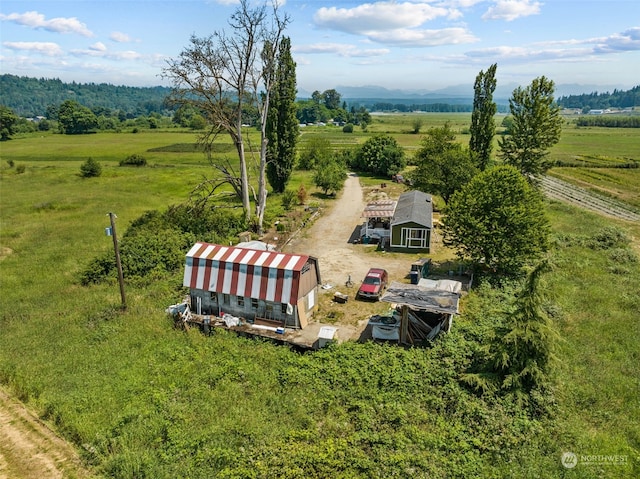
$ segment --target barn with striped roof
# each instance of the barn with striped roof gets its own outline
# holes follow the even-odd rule
[[[321,280],[317,259],[310,256],[196,242],[187,254],[183,285],[190,288],[191,309],[198,314],[210,314],[220,316],[225,313],[247,319],[266,321],[271,324],[294,328],[303,328],[317,309],[318,290]]]

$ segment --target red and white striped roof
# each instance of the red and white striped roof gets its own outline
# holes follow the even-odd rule
[[[308,256],[227,246],[198,242],[187,252],[183,285],[187,287],[280,303],[295,304],[298,298],[300,272],[309,259]]]

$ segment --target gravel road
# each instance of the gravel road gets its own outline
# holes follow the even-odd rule
[[[350,274],[355,285],[359,283],[371,267],[381,267],[387,269],[391,280],[397,280],[405,276],[409,271],[410,261],[401,262],[391,254],[372,255],[365,250],[369,249],[360,244],[353,244],[349,242],[354,232],[364,221],[361,216],[366,203],[358,176],[351,173],[345,183],[344,188],[337,200],[331,203],[311,227],[292,240],[283,248],[283,252],[293,252],[309,255],[318,258],[323,283],[343,286]]]

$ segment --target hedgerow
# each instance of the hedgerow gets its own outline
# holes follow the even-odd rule
[[[119,242],[119,246],[124,280],[142,279],[152,274],[174,273],[183,266],[185,254],[196,240],[224,244],[231,240],[236,242],[238,233],[245,229],[245,221],[235,210],[195,208],[184,205],[176,205],[168,208],[165,212],[149,211],[134,221],[124,234]],[[80,274],[80,283],[84,285],[99,283],[109,277],[115,277],[116,271],[115,255],[113,251],[109,251],[93,259]]]

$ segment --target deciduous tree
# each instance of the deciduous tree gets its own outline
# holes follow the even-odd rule
[[[478,167],[482,172],[486,169],[490,162],[493,145],[493,139],[495,132],[495,123],[494,119],[497,109],[496,103],[493,100],[493,93],[496,87],[495,72],[496,74],[497,64],[493,64],[488,68],[486,74],[482,69],[476,77],[474,85],[474,97],[472,117],[470,132],[471,136],[469,144],[469,149],[474,153],[474,157]]]
[[[406,166],[406,157],[404,151],[393,137],[386,134],[378,134],[368,139],[356,153],[354,166],[359,170],[389,177],[402,171]]]
[[[323,190],[325,194],[332,192],[336,192],[341,190],[347,177],[347,169],[345,164],[338,158],[328,156],[319,161],[315,168],[314,181],[315,185]]]
[[[500,155],[505,162],[516,167],[522,174],[532,177],[540,176],[550,167],[550,163],[546,161],[549,149],[560,140],[562,120],[559,107],[554,103],[554,82],[543,76],[533,80],[531,84],[523,89],[519,87],[514,91],[509,103],[512,123],[509,129],[509,134],[500,139],[499,143],[501,151]]]
[[[469,151],[464,149],[456,140],[455,134],[447,122],[443,127],[429,129],[422,141],[422,147],[415,153],[414,161],[417,165],[416,169],[411,172],[410,176],[416,189],[435,195],[440,195],[447,204],[452,195],[470,181],[477,172]]]
[[[478,265],[482,264],[494,271],[502,273],[514,273],[524,265],[537,259],[548,248],[548,238],[549,224],[545,216],[541,194],[521,175],[515,167],[505,165],[491,168],[477,175],[465,186],[454,194],[444,210],[443,227],[443,240],[445,244],[454,248],[460,258],[468,259]]]
[[[191,37],[191,43],[177,58],[169,61],[164,73],[173,83],[174,87],[171,98],[175,104],[193,106],[205,116],[210,128],[199,139],[209,152],[212,144],[220,133],[228,134],[232,139],[236,148],[239,161],[239,173],[229,164],[212,164],[223,176],[221,181],[205,182],[202,187],[211,193],[220,183],[230,183],[241,198],[246,220],[250,220],[250,189],[243,127],[246,112],[254,108],[258,110],[260,118],[261,137],[259,167],[259,190],[255,198],[258,217],[258,228],[261,229],[262,217],[266,200],[266,138],[265,127],[275,69],[275,57],[282,33],[289,21],[287,16],[280,16],[277,3],[273,3],[273,10],[269,13],[265,3],[252,7],[249,0],[240,0],[238,7],[229,20],[230,33],[220,30],[205,38]]]
[[[88,108],[73,100],[65,100],[60,106],[58,110],[58,122],[60,130],[65,134],[80,134],[87,133],[98,127],[98,120],[95,114]]]
[[[0,140],[5,141],[9,139],[14,132],[14,125],[18,122],[18,117],[12,109],[3,105],[0,105]]]

